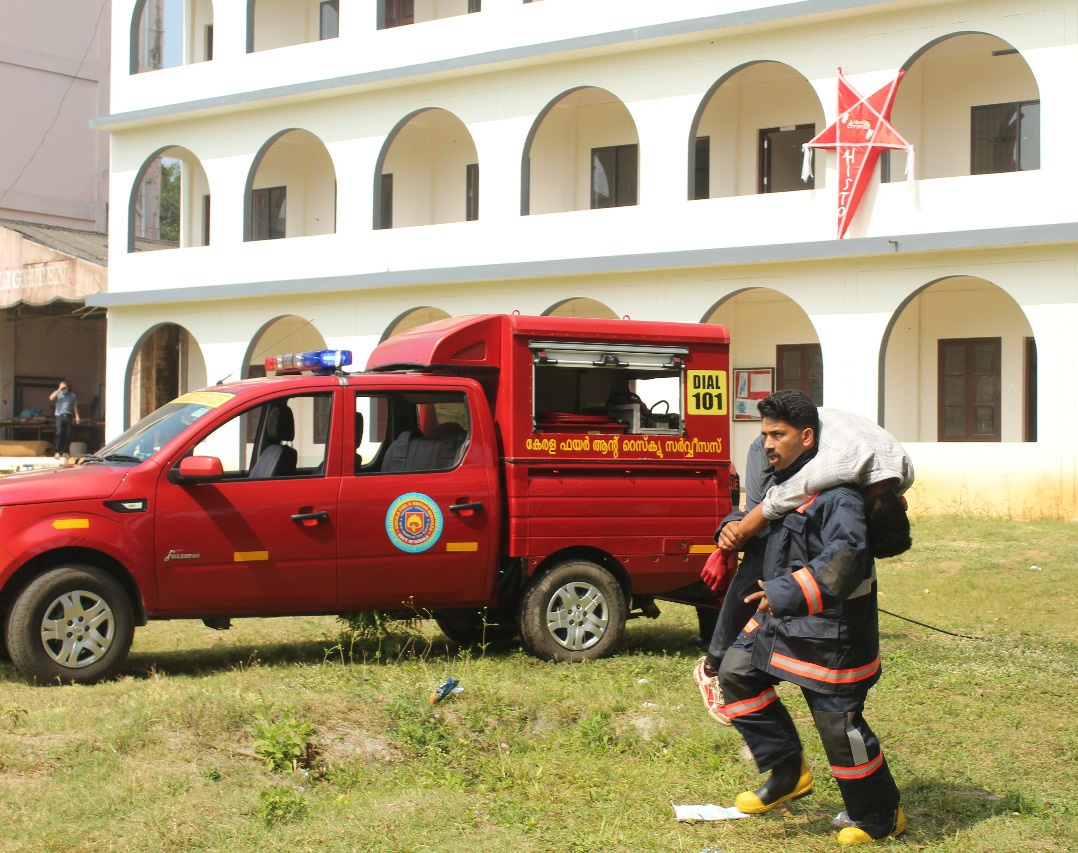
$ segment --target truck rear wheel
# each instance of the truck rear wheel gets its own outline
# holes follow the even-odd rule
[[[50,570],[33,580],[17,597],[8,615],[6,630],[7,646],[16,669],[27,678],[40,682],[93,683],[114,674],[126,659],[134,634],[133,610],[128,594],[114,578],[102,570],[86,565],[74,565]]]
[[[624,635],[626,616],[625,600],[621,587],[610,572],[597,564],[585,561],[574,561],[560,565],[536,579],[526,591],[521,602],[520,621],[521,633],[525,646],[532,654],[543,659],[577,662],[609,656],[619,646]]]

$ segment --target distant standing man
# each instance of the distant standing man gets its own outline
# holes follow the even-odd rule
[[[51,393],[49,398],[55,405],[54,413],[56,420],[56,427],[55,458],[69,455],[73,426],[80,423],[77,407],[77,398],[65,380],[61,380],[56,390]]]

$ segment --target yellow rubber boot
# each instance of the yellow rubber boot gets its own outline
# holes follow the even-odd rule
[[[889,830],[885,827],[871,827],[860,823],[851,827],[843,828],[838,834],[839,842],[846,845],[855,845],[871,843],[884,840],[889,837],[898,836],[906,830],[906,820],[902,809],[898,806],[892,826]]]
[[[735,800],[734,806],[745,814],[759,814],[769,811],[781,803],[807,795],[813,790],[814,781],[803,754],[803,752],[774,767],[767,781],[755,791],[739,794]]]

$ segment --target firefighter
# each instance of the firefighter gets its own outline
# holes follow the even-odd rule
[[[761,773],[771,772],[761,787],[738,795],[734,805],[744,813],[764,813],[782,803],[811,793],[814,783],[794,723],[774,690],[778,681],[789,681],[801,687],[844,801],[849,825],[839,829],[838,840],[845,844],[869,843],[902,833],[906,827],[899,794],[877,738],[862,715],[868,691],[880,676],[875,570],[868,539],[864,502],[876,503],[875,494],[894,490],[895,482],[887,481],[870,486],[864,495],[851,484],[824,490],[774,524],[764,552],[762,590],[745,597],[759,608],[721,663],[719,677],[728,717],[745,740]],[[780,390],[759,404],[765,452],[778,484],[794,475],[815,456],[819,421],[815,404],[801,392]]]

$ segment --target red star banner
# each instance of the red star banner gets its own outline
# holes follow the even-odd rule
[[[838,73],[838,117],[835,122],[804,145],[803,180],[811,176],[811,148],[835,149],[838,155],[839,190],[838,195],[838,238],[843,237],[873,172],[877,160],[882,149],[909,151],[906,170],[907,177],[912,176],[913,148],[893,127],[889,120],[898,86],[905,72],[901,70],[893,81],[867,98],[861,95],[847,82],[840,67]]]

